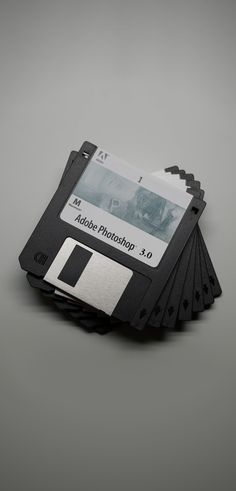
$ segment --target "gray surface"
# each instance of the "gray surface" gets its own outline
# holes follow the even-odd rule
[[[98,491],[119,491],[234,490],[236,485],[235,472],[235,343],[236,339],[235,310],[235,76],[236,5],[234,1],[85,1],[9,1],[1,2],[0,48],[1,52],[1,197],[0,315],[1,443],[0,475],[1,491]],[[36,295],[27,285],[17,261],[17,257],[56,186],[70,149],[78,149],[84,139],[89,139],[136,165],[151,171],[177,161],[200,178],[207,191],[208,206],[200,223],[221,280],[224,296],[197,321],[188,323],[188,332],[172,336],[167,342],[152,341],[144,343],[113,334],[103,337],[87,334],[69,323],[55,311],[39,303]]]

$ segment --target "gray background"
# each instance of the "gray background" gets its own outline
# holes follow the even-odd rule
[[[236,485],[235,464],[235,273],[235,79],[236,1],[228,1],[55,1],[18,1],[1,1],[0,24],[1,76],[1,194],[0,318],[1,440],[0,476],[1,491],[75,491],[111,491],[234,490]],[[177,161],[201,179],[208,203],[201,226],[224,290],[224,296],[197,321],[188,323],[186,332],[173,335],[166,341],[134,339],[113,333],[103,337],[88,334],[67,321],[51,308],[40,303],[36,294],[28,286],[18,264],[17,257],[56,187],[70,150],[79,148],[85,138],[140,167],[152,171]]]

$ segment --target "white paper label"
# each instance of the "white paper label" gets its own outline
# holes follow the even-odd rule
[[[167,183],[162,179],[154,178],[147,174],[140,175],[140,171],[136,168],[98,148],[79,180],[60,215],[61,219],[152,267],[157,266],[183,216],[188,205],[192,197],[182,189],[178,189]]]

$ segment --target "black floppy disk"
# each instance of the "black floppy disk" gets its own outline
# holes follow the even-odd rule
[[[180,257],[198,221],[205,206],[205,202],[195,196],[189,196],[189,201],[177,194],[172,196],[167,184],[155,183],[148,177],[121,162],[89,142],[85,142],[64,171],[63,178],[51,201],[22,252],[19,259],[22,268],[32,275],[48,285],[53,285],[60,291],[73,297],[83,305],[88,306],[121,321],[130,323],[133,327],[142,328],[147,324],[157,301]],[[113,189],[112,197],[108,190]],[[109,228],[108,223],[115,226]],[[177,205],[174,199],[179,200]]]

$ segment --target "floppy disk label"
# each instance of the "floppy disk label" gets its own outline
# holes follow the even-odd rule
[[[183,216],[191,198],[180,190],[174,191],[172,185],[163,189],[163,180],[162,187],[158,187],[158,181],[148,176],[140,176],[139,170],[115,158],[113,161],[111,156],[99,148],[83,173],[67,202],[60,215],[61,219],[120,250],[152,267],[157,267],[171,239]]]

